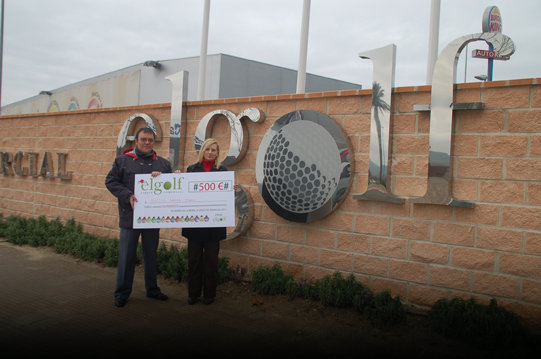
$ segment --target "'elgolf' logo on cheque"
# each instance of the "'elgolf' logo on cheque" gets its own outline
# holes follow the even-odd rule
[[[152,177],[148,180],[142,179],[139,182],[141,190],[145,192],[152,193],[158,195],[166,191],[181,191],[182,187],[183,177],[174,177],[169,180],[161,181],[157,178]]]

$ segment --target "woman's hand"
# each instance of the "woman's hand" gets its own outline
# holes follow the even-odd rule
[[[162,173],[158,171],[153,171],[151,174],[152,177],[156,177],[160,175]]]

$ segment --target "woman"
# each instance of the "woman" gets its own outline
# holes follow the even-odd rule
[[[198,302],[203,290],[203,303],[208,304],[213,303],[216,295],[216,289],[218,282],[218,257],[220,245],[219,241],[226,238],[226,227],[203,227],[201,228],[182,228],[182,235],[188,239],[188,288],[189,294],[188,303],[191,304]],[[208,138],[203,144],[199,152],[198,162],[189,166],[187,172],[227,171],[218,159],[219,155],[219,147],[217,141],[212,138]]]

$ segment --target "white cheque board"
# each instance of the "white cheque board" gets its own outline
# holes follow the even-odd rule
[[[170,228],[193,227],[222,227],[235,226],[234,171],[217,171],[215,172],[198,172],[161,174],[155,178],[149,174],[135,175],[135,184],[134,193],[137,199],[134,206],[133,228]]]

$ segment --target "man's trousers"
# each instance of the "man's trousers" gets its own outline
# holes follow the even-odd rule
[[[123,299],[127,299],[131,293],[133,283],[138,243],[139,238],[141,235],[143,255],[145,286],[147,296],[152,296],[160,293],[160,289],[157,284],[157,252],[159,241],[159,229],[129,229],[121,228],[120,232],[117,282],[115,292],[115,298]]]

